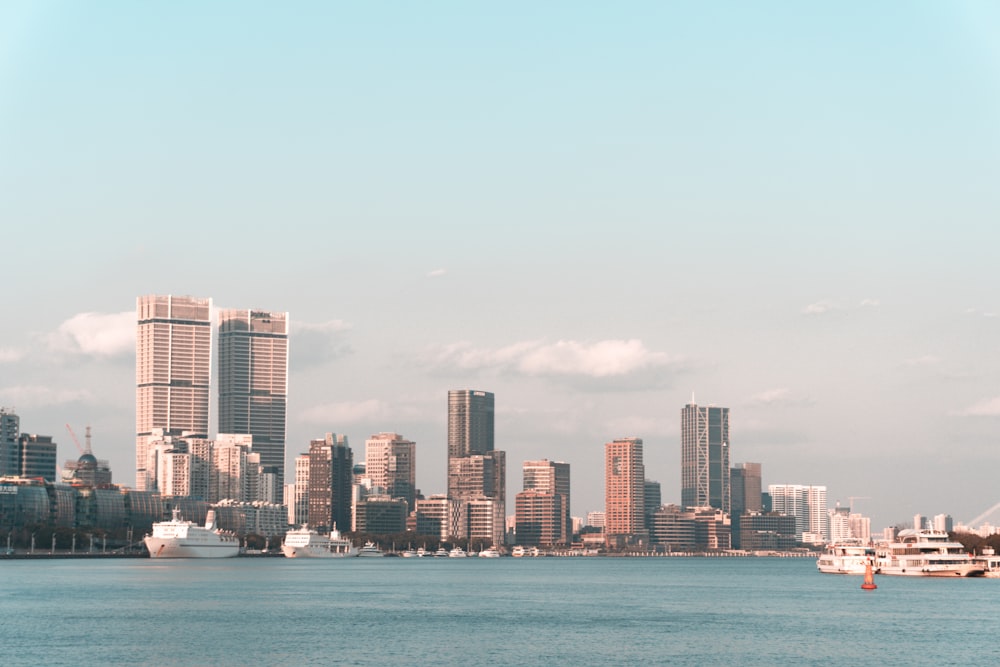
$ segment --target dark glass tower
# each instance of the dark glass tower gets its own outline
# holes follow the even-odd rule
[[[681,487],[682,505],[686,507],[713,507],[727,513],[731,513],[729,418],[729,409],[715,406],[701,407],[692,402],[682,409],[681,420]]]

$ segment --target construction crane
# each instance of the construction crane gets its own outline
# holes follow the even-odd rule
[[[80,453],[82,455],[86,452],[80,443],[75,433],[68,423],[65,426],[72,438],[72,439]],[[88,446],[89,444],[89,426],[87,427],[88,431]]]

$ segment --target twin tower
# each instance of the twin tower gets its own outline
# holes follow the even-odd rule
[[[150,295],[137,298],[136,377],[136,489],[149,491],[155,483],[155,472],[148,461],[150,444],[166,436],[208,437],[209,428],[213,354],[212,299],[185,296]],[[253,310],[222,309],[218,311],[218,357],[216,381],[218,388],[218,433],[252,435],[253,450],[260,454],[260,466],[275,469],[279,486],[283,477],[285,454],[288,371],[288,314]]]

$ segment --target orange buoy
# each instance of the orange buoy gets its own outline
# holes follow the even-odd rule
[[[874,579],[871,561],[870,560],[866,562],[866,565],[864,579],[860,589],[867,590],[875,590],[877,587],[874,581]]]

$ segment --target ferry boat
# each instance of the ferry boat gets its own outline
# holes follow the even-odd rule
[[[374,542],[369,541],[356,553],[360,557],[383,557],[384,553],[378,548]]]
[[[171,521],[153,523],[152,533],[145,536],[143,540],[151,558],[215,558],[234,557],[239,554],[240,544],[238,538],[233,534],[215,528],[215,510],[208,510],[205,526],[201,526],[181,518],[179,508],[174,508]]]
[[[328,534],[320,534],[304,525],[300,529],[288,531],[282,544],[282,552],[286,558],[332,558],[353,557],[358,555],[358,551],[349,540],[341,536],[339,531],[335,529]]]
[[[817,559],[817,569],[822,573],[861,575],[865,573],[866,564],[870,562],[874,565],[876,553],[874,549],[859,542],[842,542],[829,545],[825,553]]]
[[[906,529],[899,532],[897,541],[876,550],[875,571],[880,574],[906,576],[964,577],[973,576],[982,576],[986,569],[984,564],[965,551],[965,547],[960,543],[951,540],[945,531],[922,529]]]

